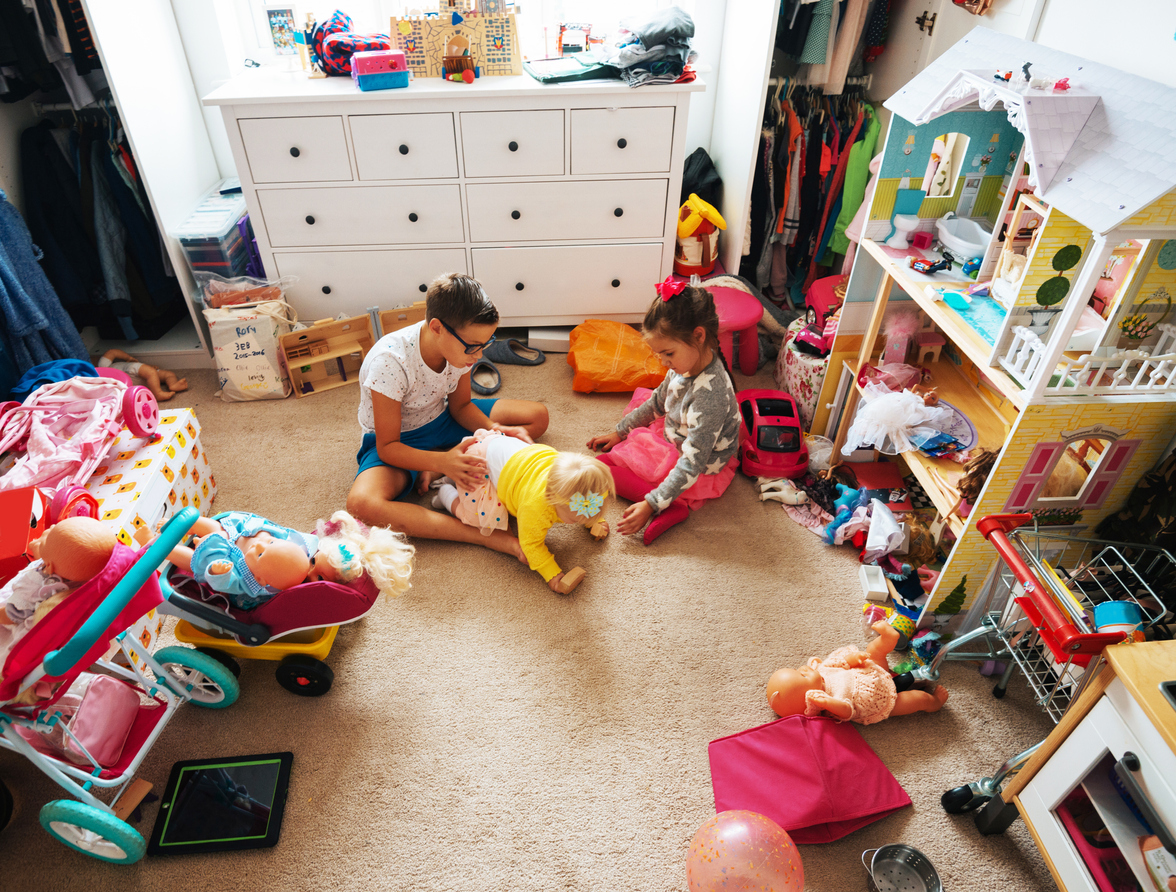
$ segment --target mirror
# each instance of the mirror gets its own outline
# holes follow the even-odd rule
[[[935,138],[921,187],[928,198],[949,197],[955,193],[963,173],[963,166],[970,138],[960,133],[941,134]]]

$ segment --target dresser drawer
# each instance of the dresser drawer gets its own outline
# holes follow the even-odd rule
[[[575,317],[577,321],[605,314],[643,314],[653,298],[655,285],[661,277],[662,244],[647,244],[508,248],[476,248],[471,251],[473,274],[484,286],[503,318]]]
[[[673,139],[674,107],[653,107],[655,108],[577,109],[571,111],[571,174],[652,173],[669,171]]]
[[[458,177],[458,169],[453,117],[451,113],[413,114],[349,116],[358,176],[360,180],[434,178]]]
[[[310,247],[340,245],[390,245],[406,243],[462,242],[463,234],[459,185],[446,185],[342,187],[338,188],[258,190],[257,194],[270,244],[274,247]]]
[[[529,183],[472,184],[467,187],[471,240],[476,242],[529,240],[661,238],[664,233],[668,180],[627,180]]]
[[[464,112],[460,114],[462,137],[462,153],[467,177],[564,175],[564,110],[542,110],[538,111]]]
[[[266,183],[330,181],[346,181],[353,180],[341,115],[325,117],[262,118],[240,119],[238,123],[249,165],[252,183]]]
[[[280,253],[273,254],[279,276],[295,276],[299,279],[286,289],[288,298],[303,319],[309,320],[337,315],[342,312],[352,315],[359,314],[374,306],[384,309],[408,305],[423,298],[429,282],[444,272],[467,273],[466,251],[461,248],[403,251],[347,251]]]

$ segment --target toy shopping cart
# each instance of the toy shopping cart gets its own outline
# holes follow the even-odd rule
[[[1040,708],[1056,723],[1100,671],[1104,647],[1149,633],[1158,637],[1171,637],[1168,625],[1176,614],[1176,557],[1163,548],[1046,532],[1032,525],[1032,514],[986,516],[976,526],[1000,554],[1003,564],[988,597],[991,605],[1004,595],[1003,608],[985,612],[980,628],[949,643],[928,666],[916,671],[917,678],[936,677],[940,662],[974,639],[984,637],[989,645],[988,658],[1005,661],[1009,664],[993,693],[1002,697],[1014,671],[1020,668]],[[1021,767],[1035,749],[1036,745],[1007,762],[995,776],[945,792],[941,803],[950,814],[969,811],[987,803],[998,792],[1002,781]],[[1109,612],[1128,614],[1132,621],[1109,631],[1101,618]],[[1012,818],[1007,813],[1003,827],[976,819],[983,832],[1000,832]]]
[[[19,752],[75,798],[51,801],[40,810],[40,822],[45,830],[72,849],[103,861],[131,864],[143,857],[147,845],[137,830],[115,815],[115,808],[129,788],[140,765],[179,705],[189,701],[208,708],[224,708],[236,701],[239,690],[235,677],[216,660],[187,647],[165,647],[149,655],[126,630],[174,593],[156,571],[198,518],[198,511],[189,507],[173,516],[155,543],[139,552],[119,544],[102,572],[79,587],[16,642],[4,664],[0,690],[0,748]],[[95,685],[106,686],[105,703],[119,703],[127,730],[122,747],[109,747],[104,756],[81,729],[80,715]],[[78,684],[89,685],[76,714],[66,715],[65,696]],[[95,796],[94,789],[115,791],[109,803]],[[113,639],[119,649],[111,660],[104,657]],[[98,724],[113,718],[99,714]],[[12,802],[5,790],[0,801]],[[0,815],[0,827],[10,816]]]

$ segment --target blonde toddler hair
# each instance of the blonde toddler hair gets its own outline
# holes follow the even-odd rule
[[[549,472],[545,496],[549,505],[566,505],[577,492],[586,496],[590,492],[595,492],[605,497],[615,494],[615,485],[609,467],[593,457],[577,453],[559,452]]]
[[[340,580],[349,582],[366,573],[382,594],[395,598],[411,587],[410,579],[415,548],[406,541],[403,534],[394,532],[387,527],[366,527],[345,511],[336,511],[328,521],[318,521],[316,532],[320,538],[318,549],[326,554],[326,560],[338,574]]]

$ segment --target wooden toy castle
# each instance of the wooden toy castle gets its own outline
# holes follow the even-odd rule
[[[424,14],[392,18],[390,32],[399,49],[405,53],[410,68],[416,77],[444,77],[446,73],[446,57],[469,56],[482,76],[522,75],[522,66],[514,8],[499,0],[468,0],[464,4],[441,2],[436,10],[426,10]]]

